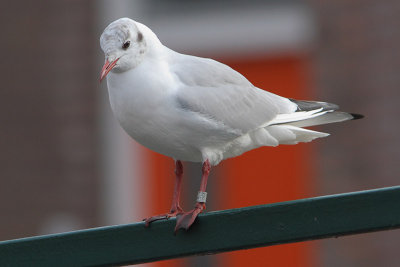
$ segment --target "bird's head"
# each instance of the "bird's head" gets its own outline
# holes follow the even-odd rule
[[[105,55],[105,62],[100,75],[100,82],[105,78],[110,71],[115,72],[124,72],[137,66],[143,59],[147,51],[147,47],[145,33],[140,28],[143,24],[138,23],[128,18],[121,18],[108,25],[103,32],[100,38],[100,45]]]

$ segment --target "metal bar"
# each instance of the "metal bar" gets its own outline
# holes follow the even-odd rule
[[[167,221],[154,222],[149,228],[144,228],[143,222],[126,225],[113,226],[90,229],[73,232],[27,238],[0,242],[0,266],[88,266],[117,265],[141,263],[194,255],[209,254],[265,246],[368,232],[400,228],[400,186],[336,195],[326,196],[237,209],[205,213],[201,215],[189,231],[181,231],[175,237],[173,233],[175,218]]]

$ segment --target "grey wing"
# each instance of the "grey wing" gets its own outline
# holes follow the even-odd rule
[[[226,65],[210,59],[181,55],[181,59],[177,63],[172,65],[172,70],[179,79],[182,85],[179,89],[176,95],[176,102],[182,108],[205,116],[225,125],[242,133],[246,133],[267,124],[276,117],[279,113],[290,113],[295,111],[298,106],[287,99],[255,87],[242,75]]]

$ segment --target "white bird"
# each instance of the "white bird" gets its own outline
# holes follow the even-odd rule
[[[164,46],[153,32],[146,26],[128,18],[120,18],[106,27],[100,38],[100,45],[105,54],[105,63],[101,72],[100,81],[106,77],[111,107],[122,128],[136,141],[150,149],[174,159],[176,166],[176,180],[171,209],[168,213],[145,219],[147,227],[152,221],[178,216],[175,231],[182,228],[187,229],[191,226],[198,214],[205,209],[207,179],[211,166],[215,166],[222,160],[240,155],[245,152],[263,146],[277,146],[281,144],[296,144],[300,142],[309,142],[317,138],[328,136],[330,134],[309,130],[304,127],[356,119],[363,116],[337,111],[338,105],[323,102],[301,101],[282,97],[256,87],[242,75],[226,65],[211,59],[180,54]],[[183,171],[181,161],[202,162],[202,178],[195,209],[184,213],[179,204],[181,181]]]

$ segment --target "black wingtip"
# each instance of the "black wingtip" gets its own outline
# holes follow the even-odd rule
[[[361,119],[364,118],[364,115],[353,113],[349,113],[353,116],[353,120]]]

